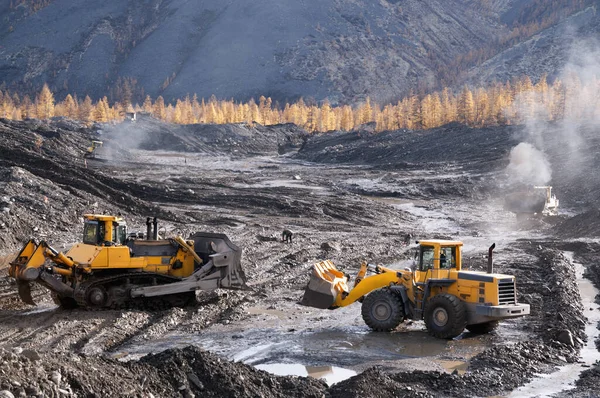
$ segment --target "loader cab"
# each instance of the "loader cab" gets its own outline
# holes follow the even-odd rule
[[[430,278],[448,278],[450,270],[461,270],[461,250],[462,242],[445,240],[431,240],[429,241],[420,241],[417,253],[417,265],[414,273],[416,282],[424,282]]]
[[[127,238],[127,227],[125,222],[121,217],[98,215],[85,215],[84,220],[83,243],[86,244],[100,246],[105,246],[124,245]]]

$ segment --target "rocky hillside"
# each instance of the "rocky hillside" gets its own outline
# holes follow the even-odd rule
[[[499,38],[507,37],[517,28],[525,31],[535,24],[556,20],[562,27],[552,23],[530,42],[516,44],[471,73],[472,80],[504,79],[515,73],[555,72],[569,42],[563,42],[563,33],[571,21],[579,25],[572,35],[594,35],[597,26],[594,9],[589,9],[580,16],[571,16],[588,4],[588,0],[543,2],[531,0],[309,0],[290,2],[271,0],[252,2],[241,0],[143,0],[70,1],[62,0],[3,0],[0,4],[0,78],[7,88],[21,92],[35,92],[47,81],[60,99],[69,92],[98,98],[108,94],[113,101],[131,92],[138,101],[146,94],[164,96],[167,101],[195,93],[200,97],[234,98],[239,101],[264,95],[280,101],[293,100],[301,96],[352,103],[370,96],[381,103],[396,99],[411,91],[436,88],[443,84],[460,85],[464,79],[457,72],[481,62],[481,57],[494,57],[507,44],[498,44]],[[538,56],[542,51],[548,62],[540,63]],[[529,37],[522,32],[516,38]]]
[[[483,84],[495,81],[508,81],[514,76],[528,75],[536,82],[544,73],[552,80],[567,66],[575,67],[595,64],[595,61],[589,59],[599,51],[595,39],[600,32],[600,18],[595,7],[588,7],[581,11],[573,14],[563,20],[559,23],[544,30],[538,34],[499,53],[468,72],[468,82],[475,84]]]

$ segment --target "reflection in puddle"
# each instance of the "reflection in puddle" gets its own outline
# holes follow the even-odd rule
[[[356,375],[355,371],[334,366],[306,366],[299,364],[270,363],[272,364],[264,364],[254,365],[258,369],[263,370],[276,375],[283,376],[308,376],[319,379],[322,379],[330,386],[335,383],[342,381]]]
[[[468,363],[463,361],[445,360],[435,360],[434,362],[438,363],[445,369],[449,372],[451,373],[456,371],[459,374],[465,374],[468,368]]]

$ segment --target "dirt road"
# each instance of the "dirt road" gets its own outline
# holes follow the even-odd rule
[[[80,215],[86,211],[123,213],[131,225],[143,230],[145,217],[156,214],[169,235],[205,231],[224,232],[243,249],[243,264],[252,290],[199,292],[197,306],[150,312],[137,310],[104,311],[64,310],[57,308],[42,288],[33,293],[39,306],[33,308],[16,300],[16,288],[8,277],[0,278],[0,334],[3,360],[0,389],[23,395],[223,396],[229,394],[253,396],[479,396],[506,395],[539,374],[576,361],[586,339],[586,323],[573,261],[581,263],[596,283],[599,244],[592,238],[599,232],[590,218],[584,237],[566,216],[560,219],[519,222],[502,208],[498,187],[502,187],[508,151],[516,144],[513,128],[479,131],[455,125],[427,133],[373,135],[367,132],[309,138],[293,126],[270,127],[226,126],[212,135],[208,127],[176,128],[151,122],[103,128],[105,141],[119,147],[109,162],[83,164],[79,157],[95,131],[64,120],[50,124],[0,123],[0,148],[4,161],[0,167],[0,198],[8,209],[0,214],[4,254],[15,251],[24,239],[40,234],[61,248],[79,239]],[[359,304],[330,312],[298,306],[313,262],[328,258],[346,271],[354,274],[362,260],[399,266],[410,257],[410,247],[403,244],[406,232],[417,238],[446,237],[464,240],[467,267],[483,270],[488,245],[497,242],[496,266],[500,271],[517,275],[518,299],[533,306],[529,317],[502,323],[495,333],[479,336],[466,333],[448,342],[428,337],[421,321],[407,324],[390,334],[371,333],[362,321]],[[599,372],[593,367],[583,374],[576,389],[561,395],[590,393]],[[568,192],[560,196],[571,215],[590,209]],[[277,376],[271,374],[326,375],[331,387],[312,378]],[[294,230],[294,243],[288,244],[279,241],[283,228]],[[434,145],[448,149],[440,156],[423,149]],[[143,131],[151,137],[148,141],[131,137],[132,131]],[[557,336],[569,333],[573,344],[560,343]],[[41,149],[30,143],[36,134],[43,137]],[[554,185],[559,196],[560,173]],[[234,145],[244,136],[246,146]],[[95,367],[94,378],[86,370]],[[473,139],[486,133],[486,140]],[[564,184],[576,188],[577,181]]]

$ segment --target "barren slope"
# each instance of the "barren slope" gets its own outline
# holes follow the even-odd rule
[[[301,2],[218,0],[187,1],[177,0],[128,1],[110,0],[100,3],[90,0],[79,1],[55,0],[34,13],[24,4],[11,9],[7,0],[0,5],[0,77],[10,88],[30,89],[48,81],[61,99],[68,92],[99,97],[108,93],[118,77],[136,78],[139,89],[155,97],[161,94],[168,100],[195,93],[202,97],[234,98],[240,100],[266,95],[281,100],[291,100],[303,96],[320,100],[327,97],[333,102],[352,102],[369,96],[379,101],[389,101],[407,94],[411,88],[428,87],[436,83],[436,67],[472,50],[484,47],[492,40],[509,30],[501,21],[503,15],[519,5],[520,1],[496,0],[483,5],[478,1],[443,0],[403,1],[306,0]]]

